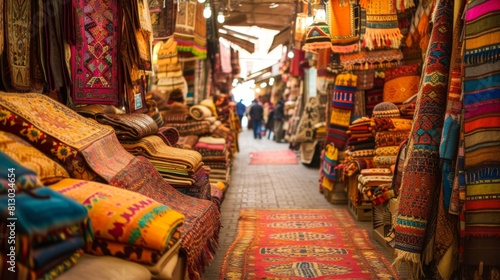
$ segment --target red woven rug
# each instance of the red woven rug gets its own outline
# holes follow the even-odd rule
[[[297,155],[293,151],[289,150],[277,150],[273,151],[258,151],[250,153],[250,165],[279,165],[294,164],[298,164]]]
[[[358,279],[399,279],[384,256],[377,251],[370,240],[367,231],[357,228],[346,209],[241,209],[237,237],[230,247],[224,258],[219,279]]]

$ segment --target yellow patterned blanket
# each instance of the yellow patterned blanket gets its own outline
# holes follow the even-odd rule
[[[50,186],[50,188],[81,203],[87,208],[92,225],[94,230],[95,238],[116,242],[144,247],[154,250],[163,251],[168,244],[172,235],[184,221],[184,215],[152,199],[138,193],[95,182],[85,181],[73,179],[65,179],[55,184]]]

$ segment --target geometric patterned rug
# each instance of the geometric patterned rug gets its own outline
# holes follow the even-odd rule
[[[291,150],[287,149],[287,150],[260,151],[250,152],[250,160],[249,164],[254,165],[281,165],[294,164],[298,164],[297,155]]]
[[[400,279],[387,260],[374,246],[371,242],[367,231],[358,228],[346,209],[241,209],[237,238],[230,246],[223,260],[219,279],[360,279]]]

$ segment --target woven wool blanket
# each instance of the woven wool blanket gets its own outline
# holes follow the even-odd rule
[[[158,127],[155,121],[149,116],[145,114],[117,114],[99,113],[95,115],[95,118],[99,123],[113,127],[114,130],[119,140],[136,140],[147,136],[156,134],[158,131]]]
[[[168,206],[172,209],[182,213],[185,217],[185,222],[180,228],[182,239],[182,246],[181,250],[186,253],[187,259],[187,266],[190,279],[201,279],[201,275],[203,270],[210,262],[213,258],[218,241],[218,236],[220,225],[220,214],[216,205],[209,201],[198,199],[184,195],[173,188],[167,183],[163,179],[155,168],[146,158],[140,156],[135,158],[126,169],[122,170],[109,184],[113,186],[130,190],[144,195]],[[146,177],[142,174],[150,174]]]
[[[42,184],[51,184],[65,178],[69,178],[68,172],[59,164],[32,146],[21,138],[10,133],[0,131],[0,151],[17,162],[36,173],[36,175]],[[20,182],[19,178],[16,182]],[[20,177],[18,172],[17,176]],[[1,178],[7,178],[5,173],[6,176]]]
[[[464,26],[465,41],[463,46],[464,60],[463,105],[464,109],[463,130],[463,164],[460,168],[459,177],[465,192],[465,213],[461,218],[465,226],[460,234],[466,237],[462,249],[464,253],[464,263],[467,268],[474,268],[471,272],[479,270],[478,263],[480,259],[484,265],[485,276],[492,270],[497,270],[500,264],[497,255],[491,249],[496,243],[500,235],[500,226],[498,219],[494,219],[499,210],[500,200],[498,183],[500,179],[500,146],[498,140],[500,136],[500,74],[500,44],[499,40],[500,28],[498,18],[500,14],[500,2],[491,1],[468,1],[465,9]]]
[[[159,136],[152,135],[133,142],[123,142],[121,143],[124,148],[134,154],[144,154],[150,159],[161,162],[163,167],[169,168],[175,171],[189,172],[193,172],[199,168],[203,163],[201,160],[201,156],[198,152],[186,150],[168,146],[164,142]]]
[[[395,226],[395,248],[397,255],[395,262],[396,266],[403,262],[410,264],[410,270],[416,278],[423,273],[422,268],[422,254],[428,243],[428,238],[434,235],[431,231],[426,231],[429,224],[433,224],[431,212],[436,201],[440,183],[440,171],[439,148],[446,104],[449,68],[453,28],[453,1],[442,0],[437,3],[434,17],[434,21],[429,48],[426,56],[425,67],[417,101],[417,108],[408,146],[408,155],[407,164],[403,173],[401,192],[399,198],[398,216]]]
[[[0,93],[0,110],[2,118],[6,121],[0,122],[0,129],[17,135],[51,158],[63,165],[73,178],[88,180],[109,180],[129,163],[133,156],[122,149],[111,127],[105,126],[81,116],[64,105],[44,95],[31,93],[27,94],[7,93]],[[113,156],[120,153],[121,157]]]
[[[184,215],[154,200],[136,192],[116,188],[112,186],[95,182],[70,179],[65,179],[49,187],[51,189],[82,204],[88,211],[95,234],[95,238],[115,243],[140,247],[158,252],[164,252],[169,249],[170,239],[184,221]],[[136,209],[131,213],[132,208]],[[96,246],[92,245],[88,249]]]

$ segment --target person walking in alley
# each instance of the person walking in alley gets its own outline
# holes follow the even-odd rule
[[[241,127],[243,116],[245,115],[247,107],[243,104],[243,99],[239,99],[241,100],[236,104],[236,112],[239,118],[240,124]]]
[[[254,99],[250,108],[249,113],[249,118],[252,123],[253,132],[254,136],[254,139],[261,139],[262,137],[262,133],[261,135],[262,130],[263,110],[263,106],[259,103],[257,99]]]
[[[274,111],[274,117],[273,115],[274,121],[274,140],[279,143],[282,142],[284,136],[283,125],[286,119],[286,117],[284,111],[285,105],[285,101],[283,97],[277,101]]]

